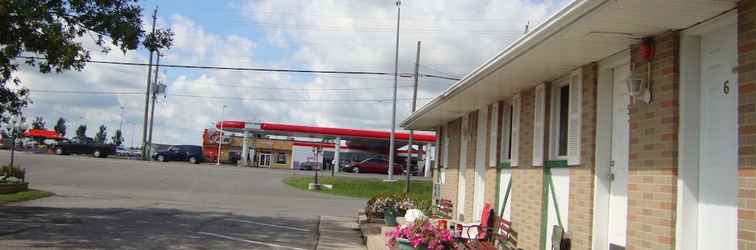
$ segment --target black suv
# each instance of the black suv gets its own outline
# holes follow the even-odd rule
[[[197,164],[203,161],[204,159],[202,152],[202,147],[193,145],[173,145],[169,149],[155,153],[152,157],[153,159],[161,162],[170,161],[187,161],[193,164]]]

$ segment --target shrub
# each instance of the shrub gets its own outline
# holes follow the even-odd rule
[[[1,181],[8,181],[9,178],[15,178],[17,181],[24,182],[25,178],[25,169],[21,168],[17,166],[10,166],[6,165],[1,167],[0,168],[0,176],[2,176]]]
[[[381,218],[384,216],[383,211],[388,208],[393,208],[396,212],[397,216],[402,216],[410,209],[417,209],[422,211],[426,214],[430,214],[431,208],[431,201],[429,196],[428,198],[422,197],[413,197],[404,193],[382,193],[375,196],[368,201],[365,211],[367,216],[372,219],[377,218]]]

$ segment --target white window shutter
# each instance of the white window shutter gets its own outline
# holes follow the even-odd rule
[[[580,165],[581,139],[581,131],[582,109],[582,70],[579,69],[570,75],[569,90],[569,113],[567,143],[567,155],[568,165]]]
[[[534,123],[533,127],[534,131],[533,136],[533,155],[532,153],[533,161],[533,166],[543,166],[544,154],[544,132],[545,110],[545,85],[541,84],[535,88],[534,113]]]
[[[519,166],[519,135],[520,137],[519,128],[520,126],[521,96],[518,94],[513,97],[512,102],[512,124],[511,128],[512,130],[511,135],[512,133],[511,143],[510,148],[511,146],[511,153],[510,164],[512,167]]]
[[[499,127],[498,129],[499,119],[499,104],[500,103],[496,102],[490,105],[491,114],[489,126],[490,135],[489,142],[489,167],[497,167],[497,143],[498,135]]]
[[[511,106],[508,102],[503,102],[501,106],[502,111],[501,114],[502,125],[501,128],[501,145],[500,158],[502,162],[509,159],[510,139],[511,119]]]

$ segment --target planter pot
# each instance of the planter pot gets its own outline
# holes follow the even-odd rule
[[[385,210],[384,211],[384,224],[387,226],[396,226],[397,224],[397,222],[395,212],[393,209],[387,209]]]
[[[6,194],[19,192],[28,190],[28,183],[24,182],[26,183],[0,183],[0,194]]]
[[[416,248],[415,248],[410,244],[409,240],[399,238],[401,239],[397,239],[397,246],[399,250],[415,250],[415,249],[420,250],[424,250],[428,249],[426,247],[421,245]]]

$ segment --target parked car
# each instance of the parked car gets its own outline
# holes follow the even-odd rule
[[[202,153],[202,147],[193,145],[175,145],[165,150],[156,152],[152,157],[153,159],[161,162],[170,161],[187,161],[193,164],[197,164],[205,160]]]
[[[88,137],[83,138],[75,138],[64,140],[56,145],[54,147],[55,154],[59,155],[72,154],[90,154],[94,156],[94,157],[103,158],[116,153],[116,146],[113,144],[105,144],[95,143],[93,139]]]
[[[317,162],[311,161],[306,161],[308,162],[304,162],[299,165],[299,170],[313,170],[317,168],[318,164]]]
[[[389,165],[387,160],[378,158],[370,158],[343,168],[342,169],[343,172],[364,173],[380,173],[387,174],[389,170]],[[394,163],[393,166],[393,170],[394,174],[401,174],[403,171],[402,165]]]

